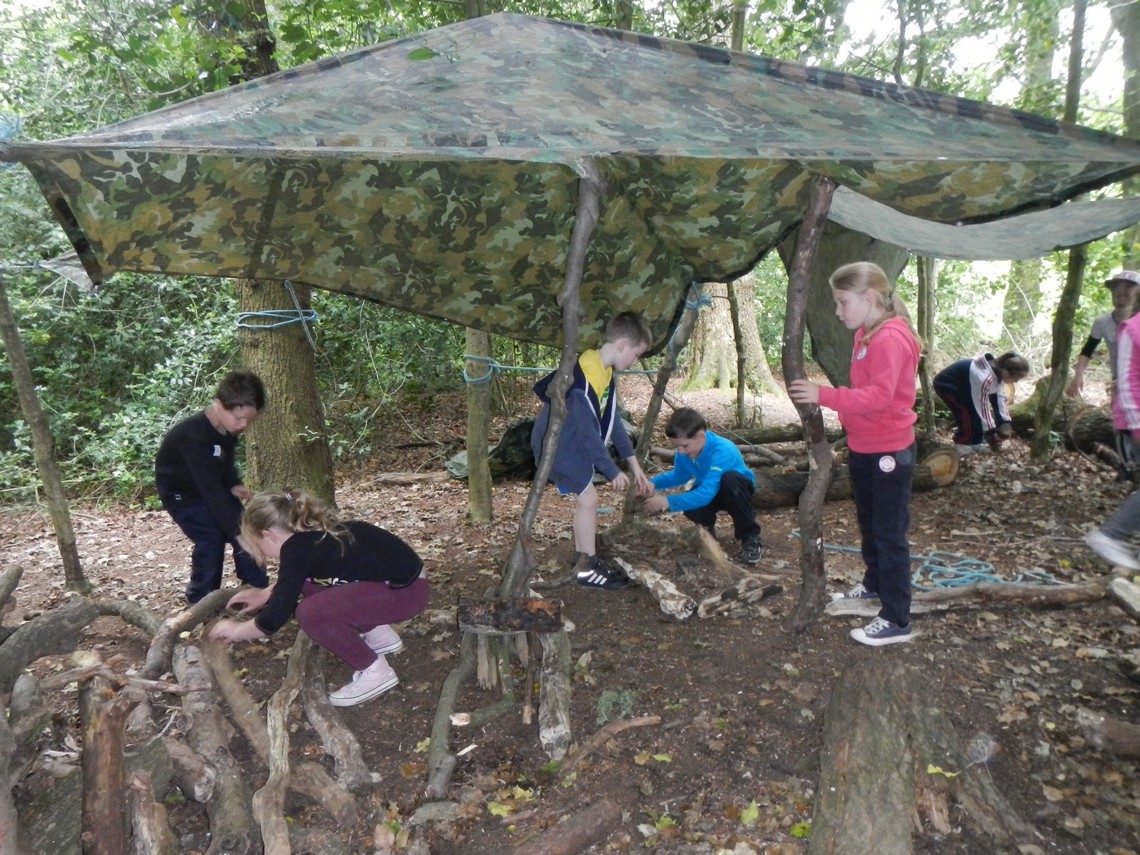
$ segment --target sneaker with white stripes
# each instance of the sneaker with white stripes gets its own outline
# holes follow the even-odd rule
[[[623,588],[629,585],[631,580],[624,572],[611,568],[595,554],[589,560],[585,567],[577,572],[577,583],[582,586],[609,590],[615,590]]]
[[[868,590],[862,583],[858,583],[845,593],[836,593],[831,595],[832,601],[844,599],[879,599],[879,593]]]

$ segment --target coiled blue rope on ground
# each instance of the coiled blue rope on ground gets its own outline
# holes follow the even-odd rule
[[[991,563],[950,552],[933,551],[925,555],[910,555],[911,562],[921,562],[912,572],[912,587],[921,591],[929,591],[935,588],[961,587],[983,583],[1053,585],[1063,584],[1045,570],[1030,570],[1018,574],[1012,579],[1000,576]],[[861,554],[861,548],[824,544],[822,548],[827,551]],[[793,535],[799,537],[799,532],[794,530]]]

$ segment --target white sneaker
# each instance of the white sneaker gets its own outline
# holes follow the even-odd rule
[[[352,680],[347,684],[329,695],[330,703],[334,706],[343,707],[357,705],[373,698],[395,687],[398,683],[398,677],[381,654],[374,663],[366,669],[355,673]]]
[[[1140,558],[1135,550],[1127,543],[1108,536],[1098,529],[1094,529],[1086,535],[1085,542],[1096,554],[1112,565],[1134,570],[1140,570]]]
[[[380,625],[360,635],[371,650],[379,655],[395,654],[403,648],[403,642],[395,631],[388,625]]]

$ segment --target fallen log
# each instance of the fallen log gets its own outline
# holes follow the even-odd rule
[[[951,444],[933,444],[919,447],[919,460],[915,467],[911,488],[916,491],[927,491],[946,486],[953,482],[958,472],[959,460],[957,452]],[[805,472],[772,473],[765,471],[755,473],[757,484],[753,497],[753,506],[759,509],[773,509],[798,505],[799,497],[808,481],[809,473]],[[828,501],[848,500],[853,496],[848,466],[836,463],[833,467],[832,478],[824,498]]]
[[[572,742],[570,711],[572,662],[568,635],[563,628],[560,632],[539,634],[542,651],[538,718],[540,743],[551,760],[563,760]]]
[[[783,586],[746,575],[732,585],[715,595],[705,598],[697,607],[697,616],[704,619],[720,615],[736,613],[768,597],[783,592]]]
[[[171,661],[178,681],[193,690],[183,698],[182,707],[187,721],[186,734],[189,745],[214,767],[215,785],[206,806],[211,830],[211,843],[205,855],[228,853],[235,855],[251,855],[260,849],[260,841],[254,827],[251,811],[251,794],[245,780],[245,774],[229,750],[228,743],[232,726],[224,719],[212,676],[199,648],[192,645],[178,645]]]
[[[514,850],[514,855],[575,855],[602,841],[620,826],[622,814],[620,807],[609,799],[603,798],[573,816],[563,820],[559,824],[523,844]]]
[[[165,806],[156,801],[149,775],[143,771],[135,771],[129,780],[130,800],[130,810],[133,851],[136,855],[178,855],[180,846],[170,826]]]
[[[20,853],[18,834],[18,816],[12,794],[11,783],[13,779],[10,774],[12,763],[18,744],[9,726],[6,711],[0,706],[0,853]]]
[[[1140,619],[1140,586],[1128,579],[1121,577],[1115,577],[1108,583],[1108,594],[1134,619]]]
[[[105,680],[93,676],[80,684],[79,707],[83,730],[82,770],[83,782],[82,830],[83,852],[87,855],[121,855],[129,850],[129,829],[130,823],[126,786],[124,732],[127,715],[140,698],[124,693],[115,692]]]
[[[955,587],[944,587],[929,591],[920,591],[912,594],[911,609],[912,615],[948,610],[957,606],[992,606],[1006,603],[1024,606],[1049,608],[1093,602],[1106,598],[1108,581],[1103,579],[1081,584],[1041,585],[1010,583],[984,583]],[[878,600],[866,600],[843,598],[828,603],[825,609],[827,614],[873,616],[878,614],[881,606]]]
[[[658,572],[648,568],[636,567],[620,558],[614,558],[613,562],[619,566],[631,578],[644,586],[658,603],[663,613],[680,620],[688,619],[697,608],[697,604],[691,597],[679,590],[675,584]]]
[[[1019,844],[1035,843],[1033,830],[1004,799],[984,767],[1000,746],[986,734],[978,734],[963,745],[952,721],[932,700],[938,696],[926,682],[921,671],[897,658],[871,657],[846,670],[836,682],[825,714],[818,794],[813,813],[808,855],[910,855],[914,850],[912,838],[917,820],[921,832],[948,834],[954,825],[969,825],[972,832],[993,840],[993,849],[1017,850]]]
[[[1140,757],[1140,726],[1110,717],[1104,714],[1086,709],[1079,709],[1077,713],[1078,726],[1088,742],[1097,748],[1124,757]]]
[[[234,721],[245,736],[259,758],[269,767],[272,761],[271,737],[268,725],[255,701],[235,675],[226,645],[217,641],[203,641],[201,649],[220,692],[232,711]],[[357,808],[349,793],[335,782],[320,765],[302,761],[295,766],[287,780],[289,787],[321,805],[342,825],[351,825],[357,818]],[[290,666],[295,655],[305,656],[311,647],[308,637],[300,632],[290,657]]]
[[[400,472],[382,473],[376,476],[373,482],[377,484],[400,485],[407,485],[426,482],[446,481],[452,478],[451,474],[445,470],[424,472]]]
[[[306,651],[302,643],[303,633],[299,633],[287,666],[286,675],[280,686],[269,700],[267,712],[267,728],[269,747],[269,776],[265,784],[254,793],[252,800],[253,815],[259,824],[265,851],[285,855],[291,852],[288,827],[284,814],[284,804],[290,776],[288,712],[294,698],[299,694],[304,670],[303,659]]]
[[[781,443],[802,443],[804,439],[804,430],[801,423],[797,422],[783,425],[774,425],[751,428],[737,428],[720,432],[724,436],[737,444],[766,445]],[[826,429],[826,436],[829,441],[834,441],[843,436],[843,430],[837,427]]]
[[[0,694],[6,694],[11,691],[16,680],[28,665],[44,656],[69,653],[75,650],[79,639],[79,632],[99,616],[98,608],[86,599],[54,608],[21,625],[0,646]]]
[[[514,599],[487,599],[475,601],[459,601],[457,608],[457,622],[459,630],[492,635],[532,632],[556,632],[563,627],[560,601],[535,598],[518,598]]]
[[[236,591],[228,589],[221,589],[212,592],[188,608],[181,611],[160,623],[159,628],[154,633],[146,655],[145,663],[139,674],[142,678],[155,679],[170,668],[174,645],[182,634],[211,618],[214,614],[221,610]]]
[[[661,721],[660,716],[652,715],[631,719],[625,718],[615,719],[605,724],[584,744],[562,763],[559,769],[559,774],[565,776],[574,770],[587,757],[594,752],[619,733],[632,728],[658,725]]]
[[[306,659],[306,674],[302,683],[302,701],[306,717],[320,738],[324,749],[333,759],[337,782],[349,792],[355,792],[371,785],[376,779],[365,762],[360,744],[352,730],[345,726],[343,718],[337,713],[328,698],[327,688],[323,669],[325,657],[324,648],[316,647]]]

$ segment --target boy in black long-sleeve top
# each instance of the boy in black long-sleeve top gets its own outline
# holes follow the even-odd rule
[[[266,403],[263,382],[251,371],[239,370],[227,374],[220,383],[212,403],[204,410],[174,425],[163,438],[156,456],[155,479],[160,500],[172,519],[193,543],[190,580],[185,592],[187,601],[193,604],[221,586],[226,543],[232,546],[236,575],[247,584],[261,588],[268,586],[268,575],[238,544],[242,503],[252,495],[237,472],[233,457],[238,437],[256,418]]]

